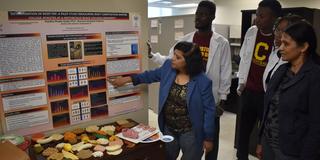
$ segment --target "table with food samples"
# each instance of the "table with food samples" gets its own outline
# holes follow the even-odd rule
[[[75,160],[79,159],[92,160],[98,160],[102,159],[111,160],[165,160],[164,142],[160,141],[161,134],[158,129],[149,126],[144,124],[140,124],[130,119],[126,119],[124,120],[120,120],[113,123],[99,126],[94,125],[88,126],[85,128],[78,128],[62,133],[45,136],[41,133],[32,135],[32,140],[31,145],[29,148],[29,154],[31,159],[36,160],[63,160],[68,159]]]

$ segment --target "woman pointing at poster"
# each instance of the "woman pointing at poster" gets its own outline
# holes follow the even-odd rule
[[[166,159],[170,160],[174,160],[178,157],[180,149],[183,151],[182,159],[200,160],[204,151],[209,152],[213,147],[213,135],[215,111],[215,103],[211,88],[212,83],[210,79],[207,78],[203,72],[203,66],[199,47],[193,43],[187,42],[179,42],[174,48],[174,55],[172,59],[168,60],[159,68],[139,74],[127,77],[123,77],[109,80],[112,85],[118,87],[130,82],[136,85],[143,83],[149,83],[160,82],[159,99],[159,114],[158,121],[160,130],[164,133],[174,137],[174,141],[166,143]]]

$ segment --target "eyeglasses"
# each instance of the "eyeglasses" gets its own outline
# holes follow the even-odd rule
[[[274,30],[274,34],[282,34],[283,32],[284,31],[277,28]]]

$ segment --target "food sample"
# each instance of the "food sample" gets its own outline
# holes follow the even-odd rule
[[[77,128],[72,131],[72,132],[77,135],[84,133],[86,131],[82,128]]]
[[[92,151],[88,150],[82,150],[78,152],[77,155],[79,159],[87,159],[91,157],[92,155]]]
[[[139,133],[136,131],[132,129],[124,128],[126,129],[122,129],[122,133],[124,137],[135,139],[138,139],[139,137]]]
[[[42,144],[36,144],[35,143],[34,148],[35,153],[39,154],[40,153],[45,149],[40,145]]]
[[[95,134],[106,135],[108,134],[104,131],[100,130],[99,130],[95,132],[97,133]]]
[[[72,151],[72,145],[68,143],[64,144],[63,148],[64,150],[69,152]]]
[[[109,146],[118,145],[122,146],[123,145],[123,141],[119,138],[114,141],[109,142]]]
[[[112,125],[108,125],[103,127],[99,130],[102,131],[104,131],[106,134],[112,136],[110,135],[114,135],[114,134],[116,127],[115,127]]]
[[[54,140],[53,139],[52,137],[47,137],[49,138],[41,139],[37,139],[36,142],[40,144],[44,144],[49,143]]]
[[[60,143],[56,145],[55,148],[60,149],[62,149],[66,143]]]
[[[82,150],[91,148],[93,145],[89,143],[82,145],[77,148],[76,151],[78,151],[78,152]]]
[[[77,138],[76,134],[75,134],[71,132],[65,132],[64,135],[64,140],[72,144],[75,144],[77,141],[76,136]]]
[[[121,154],[123,150],[121,149],[111,152],[107,151],[107,154],[112,155],[117,155]]]
[[[95,151],[97,152],[92,153],[93,157],[102,157],[103,156],[103,152],[99,151]]]
[[[42,152],[43,157],[44,156],[50,156],[55,153],[58,153],[58,150],[55,148],[50,147],[46,149]]]
[[[96,145],[93,150],[95,151],[99,151],[103,152],[107,149],[103,146],[101,145]]]
[[[90,140],[88,135],[86,134],[82,134],[80,137],[81,141],[86,143],[90,141],[88,140]]]
[[[109,140],[104,138],[99,138],[98,140],[97,138],[97,143],[103,145],[107,145],[109,142]]]
[[[44,139],[45,137],[46,136],[42,133],[35,133],[37,134],[33,134],[31,137],[31,138],[33,141],[37,141],[39,139]]]
[[[73,151],[77,151],[80,147],[81,146],[85,144],[84,142],[80,142],[78,143],[73,145],[72,148]]]
[[[63,160],[64,156],[62,153],[55,153],[51,155],[46,159],[49,160]]]
[[[95,132],[99,130],[99,127],[95,125],[91,125],[93,126],[88,126],[86,129],[87,132],[91,133]]]
[[[118,150],[121,149],[121,145],[115,145],[111,146],[107,146],[106,148],[107,152],[113,152]]]
[[[62,153],[63,155],[66,159],[77,160],[79,159],[77,156],[69,152],[62,150]]]
[[[54,141],[58,141],[62,139],[64,136],[60,134],[54,134],[50,136]]]

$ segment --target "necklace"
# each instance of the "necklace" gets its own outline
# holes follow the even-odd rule
[[[269,34],[264,33],[260,30],[259,30],[261,34],[261,35],[266,36],[271,36],[273,34],[271,33],[267,33]]]

